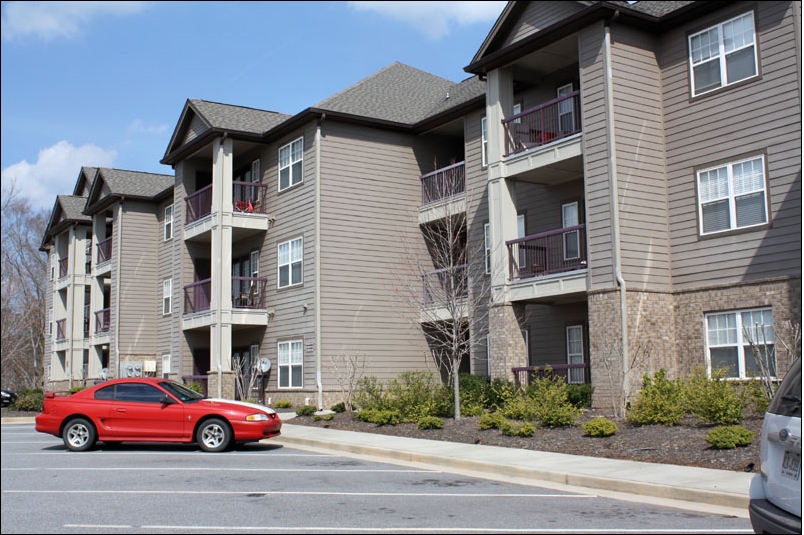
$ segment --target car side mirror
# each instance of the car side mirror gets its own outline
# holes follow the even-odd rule
[[[167,395],[165,395],[160,399],[160,403],[164,405],[173,404],[177,403],[174,399]]]

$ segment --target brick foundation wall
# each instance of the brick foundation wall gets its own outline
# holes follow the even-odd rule
[[[491,357],[491,378],[501,378],[513,381],[514,377],[511,368],[528,365],[525,341],[520,326],[525,310],[524,305],[506,303],[491,306],[489,310],[489,341]]]

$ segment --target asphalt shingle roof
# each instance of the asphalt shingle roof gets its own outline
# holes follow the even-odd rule
[[[188,99],[199,115],[209,123],[211,127],[232,131],[245,132],[260,135],[291,117],[292,116],[275,112],[196,99]]]
[[[67,220],[82,221],[91,222],[91,217],[83,214],[83,210],[85,207],[87,198],[83,196],[65,195],[58,195],[57,198],[58,203],[61,207],[63,215],[62,219]]]
[[[620,5],[629,9],[658,17],[671,13],[694,2],[692,1],[663,1],[647,0],[631,3],[624,1],[613,1],[610,3]]]
[[[171,175],[122,170],[109,168],[100,168],[100,176],[108,186],[112,195],[118,195],[133,196],[143,198],[153,198],[158,196],[174,186],[175,177]]]

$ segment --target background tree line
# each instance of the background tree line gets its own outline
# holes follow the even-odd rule
[[[0,359],[1,387],[19,392],[32,388],[42,388],[44,381],[44,350],[47,325],[46,296],[48,259],[47,254],[39,250],[49,217],[45,210],[32,210],[30,201],[17,191],[15,182],[2,183],[2,194],[0,198],[0,225],[2,229],[2,262],[0,276]]]

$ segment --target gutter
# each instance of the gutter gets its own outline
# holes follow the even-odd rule
[[[612,235],[614,264],[613,269],[615,278],[620,290],[621,347],[622,351],[622,379],[623,399],[626,403],[630,396],[630,388],[628,364],[629,347],[628,342],[627,309],[627,301],[626,297],[627,287],[621,271],[621,256],[619,228],[620,224],[618,202],[619,204],[615,133],[613,111],[614,113],[611,53],[611,46],[610,25],[618,16],[619,12],[615,12],[613,16],[604,22],[604,57],[606,74],[605,80],[606,105],[609,117],[607,122],[608,136],[610,191],[612,219]]]
[[[321,177],[321,126],[326,117],[326,113],[322,113],[316,124],[315,141],[315,162],[314,215],[315,251],[314,269],[315,273],[314,318],[316,373],[317,399],[317,406],[319,410],[323,410],[323,387],[321,367],[322,363],[321,348],[321,266],[321,239],[320,235],[321,193],[320,189]]]
[[[117,363],[117,376],[120,377],[120,351],[119,347],[120,331],[120,285],[122,258],[121,259],[122,251],[121,245],[122,241],[123,205],[125,197],[121,197],[118,206],[118,227],[117,232],[116,268],[116,288],[115,311],[115,351]]]

